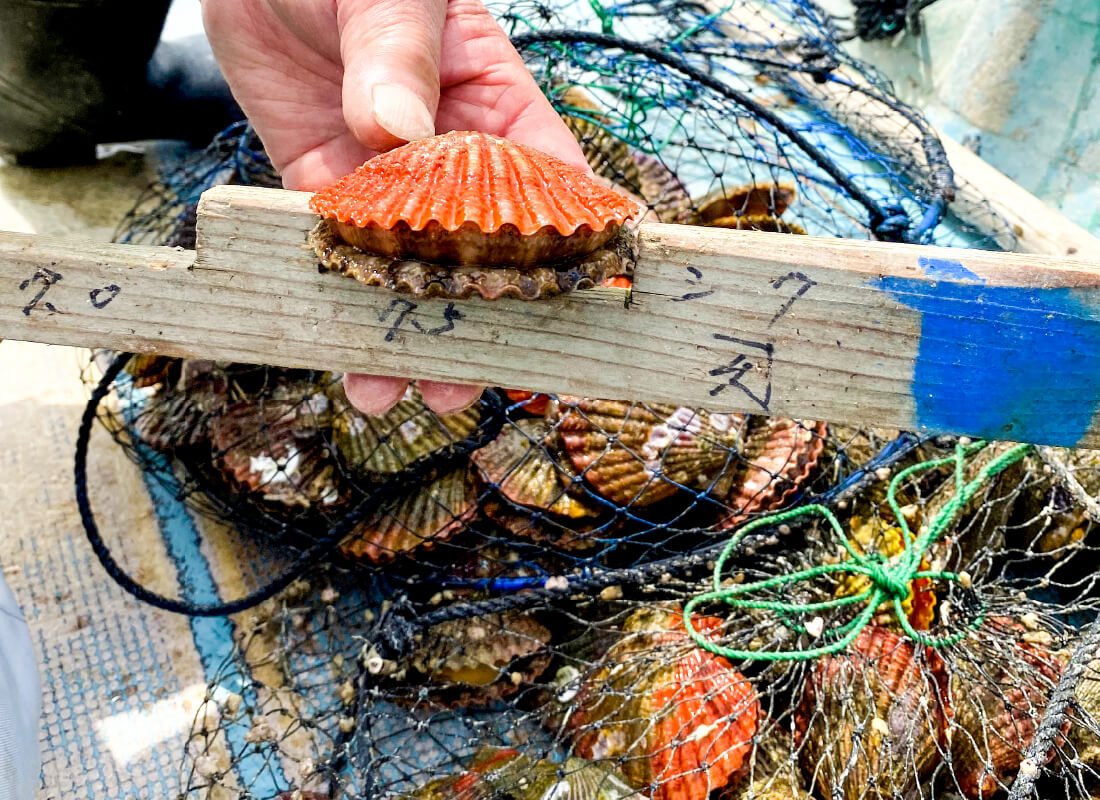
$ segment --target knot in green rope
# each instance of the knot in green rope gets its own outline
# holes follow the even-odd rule
[[[909,595],[911,591],[910,584],[914,577],[915,571],[906,569],[903,562],[891,567],[881,555],[876,553],[865,557],[864,564],[866,568],[866,575],[875,586],[879,587],[888,598],[892,599],[896,598],[904,601]]]
[[[1032,446],[1024,444],[1011,447],[984,466],[973,480],[965,482],[965,459],[987,446],[984,441],[967,445],[959,444],[952,456],[918,463],[899,472],[890,482],[886,498],[902,534],[903,553],[889,560],[878,553],[865,554],[851,543],[831,509],[813,503],[756,519],[739,528],[716,560],[711,589],[686,602],[683,615],[686,631],[697,645],[717,655],[737,660],[774,661],[807,660],[844,650],[872,620],[882,604],[889,604],[900,627],[909,638],[924,646],[943,647],[955,643],[984,621],[983,611],[963,630],[937,638],[915,631],[903,606],[916,579],[962,583],[960,576],[952,572],[921,570],[921,565],[929,548],[942,537],[962,509],[984,483],[1024,457]],[[757,528],[777,525],[792,519],[817,515],[827,521],[848,556],[839,563],[820,564],[801,570],[748,583],[723,582],[724,567],[746,535]],[[693,610],[702,605],[719,601],[736,610],[764,610],[776,613],[783,624],[791,630],[824,642],[819,646],[788,651],[744,650],[723,647],[696,631],[691,620]],[[897,489],[911,474],[937,468],[954,463],[956,492],[915,538],[896,499]],[[864,577],[871,586],[858,594],[811,603],[757,598],[752,595],[787,588],[828,575],[835,578],[844,575]],[[860,609],[834,629],[811,631],[799,620],[807,615],[840,611],[862,605]]]

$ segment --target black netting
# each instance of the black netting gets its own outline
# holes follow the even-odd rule
[[[199,615],[238,611],[236,645],[211,683],[183,761],[180,793],[188,797],[652,798],[656,800],[977,797],[1081,797],[1100,786],[1100,661],[1094,661],[1100,458],[1092,454],[634,402],[489,390],[472,409],[446,417],[429,412],[414,390],[383,417],[368,418],[348,405],[337,374],[227,363],[103,354],[87,370],[95,391],[83,433],[97,417],[158,488],[201,519],[229,526],[250,568],[240,602],[204,604],[154,595],[125,575],[111,559],[125,532],[96,533],[80,467],[77,493],[102,560],[128,589],[149,602]],[[897,102],[883,78],[842,53],[832,21],[808,1],[768,3],[509,4],[495,9],[546,93],[583,145],[596,174],[644,200],[661,221],[786,232],[997,248],[1014,246],[1010,230],[992,210],[964,208],[938,142],[920,115]],[[203,187],[220,182],[272,185],[278,182],[248,126],[240,126],[167,173],[124,224],[124,240],[193,243],[194,204]]]

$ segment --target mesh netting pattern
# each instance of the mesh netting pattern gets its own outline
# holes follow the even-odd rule
[[[148,602],[193,614],[236,613],[237,645],[212,680],[181,768],[181,795],[196,798],[438,798],[755,800],[957,797],[1080,797],[1100,787],[1094,620],[1100,455],[666,405],[491,389],[471,409],[445,417],[430,412],[413,389],[386,415],[366,418],[347,403],[337,374],[238,364],[101,353],[86,375],[95,389],[82,432],[97,418],[133,459],[193,513],[233,526],[270,557],[258,589],[237,601],[202,606],[146,591],[113,564],[118,532],[97,532],[79,466],[78,493],[97,552],[117,580]],[[1011,249],[1012,231],[988,208],[980,230],[963,221],[953,175],[927,122],[897,101],[883,78],[842,52],[832,20],[806,0],[754,3],[512,3],[494,10],[601,178],[642,199],[660,221],[781,232]],[[277,185],[278,179],[246,124],[163,175],[119,230],[122,240],[192,244],[197,194],[213,183]]]

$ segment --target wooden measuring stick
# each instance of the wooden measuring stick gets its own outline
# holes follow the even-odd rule
[[[218,186],[205,194],[199,207],[198,253],[167,248],[99,244],[10,233],[0,233],[0,337],[127,351],[470,382],[597,397],[645,400],[854,424],[931,430],[1048,444],[1100,446],[1095,410],[1100,399],[1100,265],[1066,259],[647,223],[637,229],[640,253],[633,290],[591,289],[540,302],[425,299],[367,286],[320,269],[304,238],[317,219],[307,208],[308,194],[268,189]]]

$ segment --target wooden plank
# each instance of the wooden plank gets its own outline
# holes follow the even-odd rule
[[[1093,419],[1100,396],[1100,266],[1067,259],[653,224],[638,227],[640,254],[633,293],[599,288],[541,302],[423,299],[400,295],[319,270],[304,237],[316,219],[308,210],[306,193],[219,186],[205,194],[199,209],[198,255],[159,248],[81,244],[9,234],[0,236],[0,336],[178,355],[471,382],[572,394],[658,401],[868,425],[931,429],[1048,443],[1100,445],[1100,430]],[[34,275],[44,268],[62,277],[48,286]]]
[[[1028,253],[1075,257],[1090,260],[1100,260],[1100,240],[1033,195],[970,151],[941,133],[937,133],[955,175],[957,191],[949,210],[963,221],[993,236],[1002,248]],[[885,147],[904,150],[922,171],[928,169],[920,143],[922,134],[919,128],[889,105],[860,90],[869,86],[862,74],[841,64],[831,74],[832,79],[818,85],[811,74],[790,70],[784,76],[822,104],[823,109],[856,132]],[[783,38],[795,39],[800,34],[793,26],[765,3],[731,5],[724,0],[705,0],[706,7],[725,21],[727,34],[748,44],[772,43]],[[1015,240],[1000,230],[1002,223],[991,212],[999,214],[1012,230]]]
[[[967,221],[982,230],[990,228],[990,222],[982,217],[983,200],[1011,226],[1018,240],[1018,249],[1022,252],[1059,255],[1100,262],[1100,240],[1023,188],[968,149],[941,133],[940,138],[959,183],[958,196],[970,211]]]

